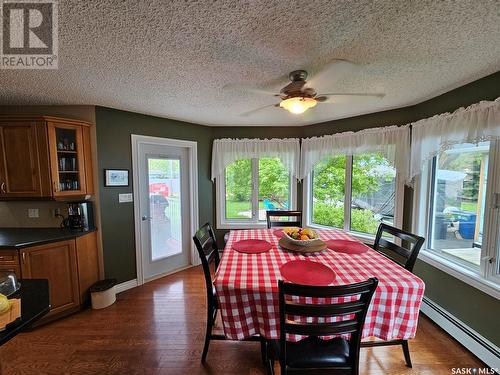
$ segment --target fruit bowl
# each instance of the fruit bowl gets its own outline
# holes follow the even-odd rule
[[[285,235],[284,238],[285,238],[292,243],[301,246],[307,246],[311,244],[318,239],[317,233],[313,230],[309,228],[285,228],[283,231]]]

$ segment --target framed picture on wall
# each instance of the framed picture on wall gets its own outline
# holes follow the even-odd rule
[[[129,170],[125,169],[104,169],[105,177],[105,187],[112,187],[129,186]]]

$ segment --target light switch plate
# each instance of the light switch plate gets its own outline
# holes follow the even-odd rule
[[[35,208],[33,209],[28,209],[28,218],[39,218],[39,209]]]
[[[123,194],[119,194],[119,203],[122,203],[133,202],[133,194],[131,193],[125,193]]]

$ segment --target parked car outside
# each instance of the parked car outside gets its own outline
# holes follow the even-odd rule
[[[166,198],[170,195],[169,186],[165,183],[151,183],[149,187],[149,191],[150,195],[153,194],[160,195]]]

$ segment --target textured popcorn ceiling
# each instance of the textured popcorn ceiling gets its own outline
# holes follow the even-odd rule
[[[59,0],[59,69],[54,71],[0,70],[0,104],[88,104],[105,106],[209,125],[302,125],[414,104],[500,70],[500,2],[480,0],[440,1],[303,1],[230,1],[117,1]],[[226,84],[253,84],[277,91],[288,82],[286,76],[291,70],[302,68],[312,73],[334,58],[346,59],[362,65],[359,72],[335,82],[323,81],[315,88],[321,92],[385,92],[386,96],[379,101],[354,100],[350,102],[318,106],[302,115],[293,115],[281,109],[271,108],[244,118],[240,114],[277,101],[274,97],[224,88]]]

